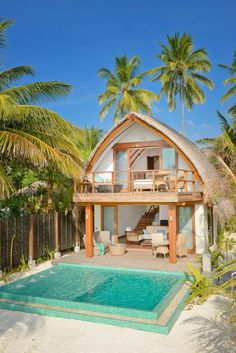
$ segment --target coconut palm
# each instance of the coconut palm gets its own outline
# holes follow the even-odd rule
[[[97,127],[89,127],[85,126],[83,129],[82,128],[78,137],[78,141],[77,145],[81,151],[81,157],[84,165],[86,163],[90,155],[94,149],[95,147],[101,139],[103,135],[103,130]]]
[[[223,82],[224,84],[230,86],[230,87],[226,93],[222,96],[221,101],[223,103],[230,98],[235,96],[236,92],[236,49],[233,54],[233,60],[231,65],[226,65],[220,64],[219,66],[227,70],[230,77]],[[236,104],[235,102],[231,108],[230,108],[228,112],[235,118],[236,118]]]
[[[41,100],[51,100],[59,96],[64,96],[70,92],[71,86],[62,82],[55,81],[30,83],[25,85],[14,86],[16,82],[26,76],[33,75],[33,70],[31,66],[18,66],[0,72],[0,158],[7,157],[16,158],[20,161],[26,161],[38,166],[50,166],[60,171],[68,176],[76,175],[80,172],[79,161],[79,152],[72,140],[75,127],[64,120],[56,113],[48,109],[37,106]],[[12,187],[2,167],[0,169],[0,197],[8,196],[12,189]],[[0,22],[0,47],[5,47],[5,31],[12,22],[11,20]]]
[[[236,186],[236,130],[234,124],[230,125],[226,118],[218,111],[217,113],[221,124],[222,133],[218,136],[211,138],[206,138],[196,141],[203,146],[203,150],[209,157],[213,162],[217,168],[220,173],[225,177],[228,177]]]
[[[168,106],[170,111],[176,110],[176,97],[179,95],[181,103],[182,117],[182,132],[184,135],[184,105],[190,110],[194,104],[203,104],[205,101],[205,94],[198,83],[206,85],[209,89],[213,89],[213,82],[204,75],[203,74],[210,70],[211,66],[206,50],[202,48],[200,49],[194,50],[193,43],[191,36],[185,33],[181,36],[178,33],[173,36],[174,37],[167,35],[167,45],[162,43],[160,45],[162,49],[161,53],[157,57],[161,60],[163,64],[149,71],[151,75],[153,75],[152,81],[160,80],[162,87],[159,96],[160,99],[164,92],[167,97]]]
[[[115,70],[114,75],[108,68],[102,68],[98,71],[98,75],[106,80],[106,90],[98,97],[99,105],[103,105],[103,106],[100,112],[100,119],[103,120],[110,110],[114,107],[114,111],[113,120],[115,123],[126,114],[132,111],[140,112],[141,111],[151,115],[151,107],[154,101],[157,100],[157,95],[149,90],[140,88],[140,85],[147,74],[147,72],[137,73],[141,62],[139,57],[135,56],[129,61],[125,54],[121,57],[115,57]]]

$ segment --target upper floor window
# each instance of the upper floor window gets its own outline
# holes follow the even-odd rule
[[[166,170],[171,170],[176,168],[176,154],[174,149],[172,148],[162,148],[162,168],[163,170],[168,169]]]

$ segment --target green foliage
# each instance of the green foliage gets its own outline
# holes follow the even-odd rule
[[[83,162],[83,166],[85,166],[86,162],[87,162],[90,155],[103,136],[103,130],[98,127],[89,127],[85,126],[84,128],[80,130],[80,134],[78,135],[78,139],[76,140],[76,144],[79,148],[81,152],[81,158]]]
[[[229,78],[225,80],[224,81],[224,85],[226,85],[230,87],[226,93],[222,96],[221,101],[223,103],[227,100],[233,97],[235,97],[236,91],[236,49],[233,53],[233,60],[231,65],[224,65],[220,64],[219,66],[227,70],[229,75]],[[236,118],[236,105],[235,102],[227,112],[235,118]]]
[[[23,253],[20,258],[20,265],[18,266],[18,270],[21,272],[25,272],[29,271],[30,267],[28,263],[29,262],[26,262]]]
[[[115,70],[114,74],[106,68],[101,68],[98,72],[98,76],[104,78],[106,81],[106,90],[98,97],[99,105],[103,105],[103,106],[100,112],[100,119],[103,120],[111,109],[114,107],[115,111],[113,116],[113,120],[115,123],[126,114],[133,111],[138,112],[144,112],[151,115],[151,107],[154,101],[158,98],[156,94],[149,90],[140,88],[139,87],[147,74],[147,72],[137,73],[141,62],[139,57],[135,56],[129,60],[125,54],[121,57],[115,57]]]
[[[175,110],[177,105],[176,100],[177,95],[179,95],[182,105],[182,131],[184,134],[184,104],[190,110],[194,104],[203,104],[205,101],[205,94],[199,85],[200,84],[206,85],[209,89],[213,89],[213,82],[204,75],[208,71],[211,69],[211,64],[206,50],[202,48],[201,49],[193,50],[193,41],[190,35],[186,33],[180,36],[179,33],[172,36],[167,35],[167,45],[162,43],[160,44],[162,51],[157,57],[162,61],[162,65],[158,66],[148,72],[153,76],[152,81],[159,80],[162,86],[159,96],[159,100],[164,93],[166,95],[169,109],[171,111]]]
[[[68,177],[78,176],[81,170],[80,165],[80,154],[73,141],[76,128],[64,120],[56,113],[48,109],[38,106],[41,100],[52,100],[58,97],[68,94],[71,90],[71,86],[62,82],[55,81],[30,83],[23,85],[15,86],[15,83],[26,76],[33,75],[33,69],[29,66],[19,66],[0,72],[0,153],[1,159],[9,158],[43,167],[50,167],[62,173]],[[0,194],[1,198],[8,197],[12,191],[12,187],[2,167],[0,167]],[[5,31],[12,21],[2,21],[0,24],[0,46],[3,46],[4,42]]]
[[[190,271],[191,277],[189,281],[191,290],[190,297],[189,295],[188,302],[190,304],[201,304],[206,301],[209,296],[210,295],[215,294],[220,292],[219,288],[214,284],[211,282],[210,278],[202,274],[199,269],[195,268],[188,262],[185,263]]]
[[[2,273],[1,280],[5,282],[6,283],[10,282],[12,279],[13,272],[11,271],[4,270]]]
[[[189,281],[191,292],[188,301],[191,304],[201,304],[207,300],[209,296],[216,294],[220,294],[225,295],[232,296],[229,291],[232,286],[236,285],[236,278],[231,278],[227,281],[221,285],[216,284],[219,278],[228,273],[230,273],[236,269],[236,258],[235,258],[222,265],[217,267],[212,273],[207,276],[203,275],[200,270],[193,267],[190,263],[186,262],[186,266],[187,266],[190,272],[191,277]]]
[[[54,257],[56,250],[50,250],[48,246],[46,246],[45,251],[47,260],[53,260],[54,258]]]

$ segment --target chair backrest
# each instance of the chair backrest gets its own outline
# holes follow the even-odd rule
[[[110,235],[110,231],[100,231],[100,237],[102,242],[110,242],[111,240]]]
[[[177,188],[179,189],[183,189],[185,185],[184,179],[185,180],[184,176],[182,175],[183,176],[179,176],[177,180]]]
[[[176,236],[178,237],[177,242],[176,241],[177,246],[187,246],[187,236],[183,234],[180,234],[180,233]]]
[[[153,233],[151,234],[152,238],[152,242],[159,243],[164,241],[164,234],[162,233]]]

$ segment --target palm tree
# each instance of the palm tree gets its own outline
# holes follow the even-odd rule
[[[230,78],[224,80],[224,85],[229,85],[230,87],[226,93],[222,96],[221,101],[223,103],[230,98],[234,96],[235,96],[236,92],[236,49],[233,54],[233,60],[231,65],[230,66],[221,64],[219,64],[219,66],[227,70],[229,74]],[[229,109],[228,113],[234,117],[236,118],[236,103],[234,103],[232,107]]]
[[[196,142],[204,146],[203,151],[208,155],[211,160],[215,165],[222,176],[229,178],[236,186],[236,130],[234,124],[230,125],[226,118],[218,111],[217,113],[221,124],[222,133],[218,136],[211,138],[204,138]]]
[[[115,110],[113,120],[115,123],[126,114],[132,111],[140,112],[141,111],[151,115],[151,110],[150,108],[154,101],[157,100],[157,95],[149,90],[140,88],[139,87],[147,73],[148,72],[138,73],[138,70],[141,62],[138,56],[134,56],[129,62],[125,54],[121,57],[115,57],[115,70],[114,74],[106,68],[102,68],[98,71],[98,75],[106,80],[106,90],[98,97],[99,105],[103,105],[103,106],[100,112],[100,119],[103,120],[108,113],[110,109],[114,107]]]
[[[26,76],[33,75],[33,70],[31,66],[18,66],[0,72],[0,158],[7,157],[16,158],[20,161],[26,161],[38,166],[50,166],[55,169],[60,171],[67,176],[76,176],[80,171],[79,160],[80,162],[79,151],[73,141],[75,127],[61,118],[57,113],[37,105],[43,99],[51,100],[59,96],[63,96],[67,94],[71,91],[71,86],[62,82],[55,81],[45,82],[38,82],[17,86],[12,86],[19,80]],[[0,197],[8,196],[12,190],[12,186],[9,181],[3,168],[0,165]],[[0,23],[0,47],[5,47],[5,31],[12,21],[8,20]]]
[[[159,80],[161,81],[162,87],[159,96],[159,100],[164,92],[167,97],[167,99],[169,110],[172,111],[176,109],[176,96],[179,95],[181,103],[182,117],[182,132],[184,135],[184,105],[190,110],[194,104],[203,104],[205,101],[205,96],[204,92],[198,84],[199,83],[206,85],[209,89],[213,89],[213,82],[204,75],[203,74],[210,70],[211,66],[206,50],[204,49],[193,50],[193,42],[191,36],[185,33],[181,36],[177,33],[172,37],[167,34],[167,39],[168,45],[161,43],[162,52],[157,57],[161,60],[163,64],[149,71],[151,75],[153,75],[152,81]]]
[[[82,128],[78,137],[78,142],[77,144],[81,152],[81,156],[84,166],[86,162],[87,162],[90,155],[94,149],[95,147],[101,139],[103,135],[103,130],[97,127],[89,127],[85,126],[83,129]]]

